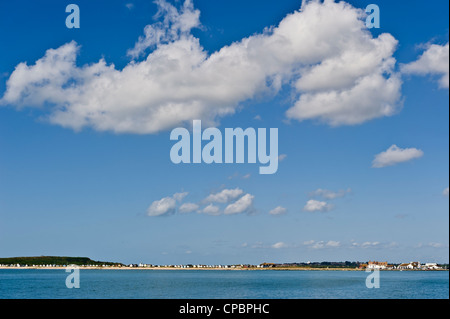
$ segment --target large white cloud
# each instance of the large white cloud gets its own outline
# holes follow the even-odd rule
[[[398,111],[401,81],[393,72],[395,61],[392,55],[398,42],[389,34],[382,34],[375,39],[364,25],[365,12],[344,2],[336,3],[330,0],[305,2],[301,9],[285,17],[277,27],[267,28],[264,32],[244,38],[211,54],[207,53],[189,30],[199,26],[199,13],[188,0],[179,9],[163,0],[157,0],[160,21],[146,27],[143,35],[127,53],[135,59],[148,50],[152,50],[145,59],[132,61],[121,70],[103,60],[79,67],[75,65],[79,47],[74,41],[49,51],[34,64],[19,63],[7,82],[7,89],[0,103],[17,107],[42,107],[50,122],[77,130],[89,127],[99,131],[112,131],[118,133],[154,133],[182,125],[194,119],[201,119],[209,126],[222,117],[234,113],[240,102],[251,99],[264,92],[276,92],[284,85],[291,85],[296,100],[286,114],[288,118],[298,120],[318,120],[335,126],[359,124],[372,119],[391,115]]]
[[[439,45],[435,44],[429,45],[422,55],[415,61],[408,64],[402,65],[402,72],[409,74],[426,75],[435,75],[439,76],[439,86],[442,88],[449,88],[449,43],[443,45]]]
[[[423,156],[423,151],[415,148],[403,148],[405,149],[400,148],[396,145],[392,145],[390,148],[376,155],[374,161],[373,159],[372,167],[377,168],[381,168],[383,167],[395,165],[400,163],[409,161]]]

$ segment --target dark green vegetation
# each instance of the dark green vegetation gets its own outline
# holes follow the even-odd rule
[[[0,264],[5,265],[10,265],[15,264],[32,266],[33,265],[54,265],[58,266],[77,265],[91,265],[100,266],[104,265],[119,266],[123,266],[119,263],[105,262],[91,260],[90,258],[84,257],[72,257],[50,256],[40,256],[36,257],[20,257],[0,258]]]

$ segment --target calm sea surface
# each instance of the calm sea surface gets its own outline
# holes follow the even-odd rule
[[[276,271],[272,270],[256,271],[190,270],[80,270],[80,288],[68,289],[65,284],[68,273],[64,270],[0,269],[0,299],[15,298],[129,298],[171,299],[186,298],[208,299],[219,298],[241,298],[294,299],[315,298],[319,299],[328,298],[361,298],[365,299],[374,298],[382,299],[391,298],[411,299],[416,298],[449,299],[449,272],[445,271],[414,272],[406,271],[389,271],[380,273],[380,288],[367,289],[366,284],[367,273],[360,271]]]

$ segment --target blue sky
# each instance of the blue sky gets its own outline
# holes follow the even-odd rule
[[[449,169],[448,2],[349,1],[345,4],[292,1],[171,1],[22,1],[0,2],[0,256],[68,255],[123,262],[143,262],[159,264],[202,263],[240,263],[365,260],[448,262],[449,215],[448,182]],[[274,175],[258,175],[259,164],[173,164],[170,160],[170,131],[177,126],[188,126],[193,119],[202,119],[205,127],[214,125],[220,129],[240,127],[278,128],[280,163]],[[366,30],[364,8],[372,2],[380,6],[381,28]],[[80,7],[80,29],[66,29],[66,4],[75,3]],[[226,214],[229,204],[236,208],[236,214]],[[160,34],[159,41],[149,35]]]

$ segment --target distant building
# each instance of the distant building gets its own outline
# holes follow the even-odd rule
[[[426,264],[422,266],[422,269],[431,270],[443,269],[441,268],[443,267],[438,266],[437,263],[424,263]]]
[[[421,266],[420,262],[411,262],[409,263],[403,263],[398,266],[398,269],[403,270],[409,270],[420,269],[422,268],[422,264]]]
[[[369,269],[386,269],[388,268],[388,264],[387,262],[369,261],[366,268]]]
[[[260,268],[271,268],[275,267],[275,264],[273,263],[263,263],[259,265],[262,267]]]

